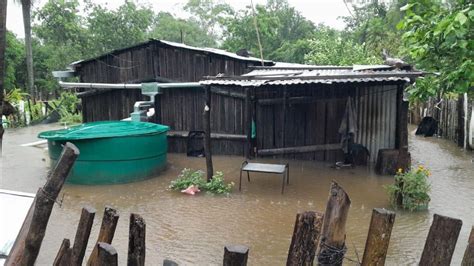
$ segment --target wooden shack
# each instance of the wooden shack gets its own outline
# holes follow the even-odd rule
[[[379,149],[399,149],[407,147],[407,125],[406,121],[408,104],[403,99],[403,89],[423,73],[416,71],[399,70],[388,66],[358,66],[342,67],[320,66],[280,66],[270,67],[255,67],[252,72],[239,76],[225,76],[209,77],[200,83],[220,92],[220,96],[212,95],[211,123],[221,125],[222,133],[247,134],[248,151],[258,156],[283,156],[289,158],[336,162],[342,160],[341,137],[339,131],[349,97],[353,99],[357,127],[354,142],[368,148],[371,161],[375,163]],[[246,106],[245,112],[235,106]],[[233,119],[242,117],[242,113],[246,113],[243,120]]]
[[[273,61],[263,60],[257,58],[240,56],[234,53],[212,48],[199,48],[177,43],[161,40],[152,39],[146,42],[129,47],[112,51],[106,54],[93,58],[72,63],[71,67],[82,82],[109,83],[176,82],[193,82],[201,80],[205,76],[214,76],[219,74],[230,75],[240,75],[251,71],[250,67],[257,65],[273,65]],[[160,123],[170,126],[171,130],[169,134],[169,152],[186,152],[186,134],[191,130],[202,130],[203,96],[203,90],[195,89],[167,89],[155,99],[159,108],[158,116]],[[135,102],[145,100],[140,90],[85,90],[76,94],[82,99],[82,106],[83,122],[89,122],[107,120],[119,120],[130,116]],[[244,145],[242,141],[246,138],[240,130],[243,124],[243,114],[239,114],[232,129],[222,123],[214,123],[211,129],[215,132],[222,132],[226,134],[213,134],[214,141],[213,145],[216,154],[244,154]],[[230,98],[222,96],[222,114],[226,115]],[[241,109],[232,102],[232,108]]]
[[[270,61],[261,61],[257,58],[243,56],[217,49],[192,47],[183,44],[157,40],[151,40],[144,43],[111,52],[98,57],[73,63],[72,67],[83,82],[123,83],[160,82],[191,82],[200,81],[202,88],[183,88],[163,89],[163,94],[156,97],[158,122],[170,126],[169,139],[169,152],[187,152],[187,136],[189,131],[204,131],[203,113],[205,88],[209,89],[212,103],[211,114],[212,154],[259,156],[283,156],[291,158],[334,162],[342,157],[339,129],[346,107],[347,100],[350,96],[354,101],[357,124],[357,132],[353,141],[369,149],[370,161],[374,162],[380,149],[398,149],[407,146],[407,135],[406,122],[407,104],[403,100],[403,89],[423,73],[416,71],[399,70],[388,66],[352,66],[342,67],[283,64]],[[104,120],[117,120],[129,117],[135,102],[145,99],[139,90],[87,90],[77,93],[82,100],[84,122]]]

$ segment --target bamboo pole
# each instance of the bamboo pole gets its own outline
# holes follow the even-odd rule
[[[375,208],[372,212],[372,216],[367,239],[366,242],[365,249],[362,261],[362,266],[375,265],[385,265],[385,260],[387,253],[392,229],[395,219],[395,213],[384,209]]]
[[[419,265],[450,265],[452,257],[462,224],[461,220],[435,214],[434,213],[433,221],[429,231]]]
[[[346,234],[345,227],[351,202],[349,197],[342,187],[340,187],[337,183],[333,181],[330,188],[330,192],[325,213],[322,234],[318,256],[318,261],[319,265],[342,265],[343,260],[346,249],[345,240]]]
[[[74,244],[73,249],[72,247],[71,265],[82,265],[82,264],[87,246],[96,211],[93,207],[84,207],[82,210],[81,215],[75,237]]]
[[[141,266],[145,265],[145,255],[146,249],[145,244],[146,228],[146,224],[144,220],[140,215],[131,213],[130,218],[129,233],[128,256],[127,261],[127,265],[132,266]]]
[[[249,248],[245,246],[241,245],[226,245],[224,249],[224,253],[223,266],[243,266],[247,265],[248,254],[249,252]]]
[[[295,226],[290,246],[286,266],[308,265],[313,265],[313,263],[322,228],[324,214],[317,212],[305,212],[303,213],[298,213],[296,216]]]
[[[33,203],[12,248],[5,265],[33,265],[38,255],[45,233],[51,212],[55,202],[69,173],[73,166],[75,161],[79,155],[79,151],[76,146],[69,142],[65,144],[57,163],[47,179],[47,181],[43,188],[39,188]]]
[[[104,214],[97,242],[89,258],[87,265],[97,265],[99,257],[99,252],[98,247],[100,242],[104,243],[111,244],[115,231],[118,222],[119,216],[116,210],[110,207],[105,207]]]

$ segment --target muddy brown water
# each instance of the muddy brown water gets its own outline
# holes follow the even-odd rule
[[[98,209],[86,256],[90,253],[97,236],[104,206],[109,205],[119,210],[121,215],[113,243],[119,254],[119,264],[126,265],[129,214],[133,212],[141,214],[147,222],[147,244],[146,265],[160,265],[164,258],[175,260],[182,265],[220,265],[222,258],[224,245],[230,243],[244,244],[250,246],[249,265],[281,265],[285,264],[296,213],[307,210],[324,211],[331,180],[337,180],[351,196],[352,203],[347,224],[347,257],[355,260],[362,255],[371,215],[372,208],[378,207],[391,208],[383,186],[393,182],[393,178],[376,176],[371,169],[363,167],[347,170],[335,170],[327,164],[303,161],[290,161],[291,183],[286,189],[284,195],[280,194],[280,176],[264,174],[251,174],[252,183],[243,182],[243,191],[239,194],[237,186],[229,197],[202,194],[197,196],[187,196],[167,189],[170,181],[176,177],[183,168],[204,169],[205,161],[201,158],[189,158],[181,154],[169,154],[167,170],[157,177],[142,182],[105,186],[95,186],[65,185],[62,206],[55,205],[36,265],[51,265],[63,238],[73,239],[82,206],[89,205]],[[416,264],[420,257],[433,215],[435,213],[463,219],[463,225],[453,259],[453,265],[459,265],[466,245],[471,226],[474,225],[474,165],[471,161],[472,153],[465,153],[449,141],[433,138],[421,138],[410,136],[410,148],[414,164],[422,164],[431,170],[432,198],[428,210],[412,213],[398,210],[387,256],[387,265],[403,265]],[[44,125],[20,129],[8,129],[4,139],[3,167],[0,182],[0,188],[34,192],[44,183],[48,168],[47,151],[38,148],[22,147],[18,145],[38,140],[35,136],[41,131],[59,127],[58,125]],[[239,168],[244,158],[232,156],[214,156],[214,168],[224,172],[227,181],[238,183]],[[283,163],[288,161],[276,159],[267,159],[258,161]],[[354,263],[346,259],[345,264],[350,265]]]

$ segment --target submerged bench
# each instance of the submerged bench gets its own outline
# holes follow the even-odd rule
[[[249,173],[252,172],[268,173],[275,174],[282,174],[282,187],[281,192],[283,195],[285,183],[285,177],[287,186],[289,183],[289,164],[277,164],[255,163],[248,163],[247,161],[243,161],[241,169],[240,172],[239,187],[239,191],[241,191],[242,174],[243,170],[247,172],[248,182],[250,182],[250,177]]]

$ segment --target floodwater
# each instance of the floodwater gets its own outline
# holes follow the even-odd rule
[[[243,244],[250,247],[249,265],[285,265],[296,213],[308,210],[324,211],[331,181],[335,180],[340,183],[351,197],[352,203],[347,224],[347,257],[354,260],[362,255],[371,215],[372,208],[391,208],[383,186],[393,182],[393,178],[377,176],[366,167],[344,170],[332,169],[329,164],[303,161],[290,161],[291,184],[285,188],[285,194],[280,194],[280,176],[264,174],[251,174],[251,184],[244,179],[242,192],[238,193],[238,176],[243,157],[214,156],[214,168],[224,172],[227,181],[236,182],[233,193],[228,197],[203,194],[196,196],[188,196],[168,189],[169,182],[178,175],[183,168],[204,169],[205,163],[204,158],[189,158],[180,154],[169,154],[169,162],[167,170],[157,177],[141,182],[129,184],[105,186],[94,186],[64,185],[62,206],[55,205],[38,260],[36,265],[51,265],[64,237],[73,240],[82,207],[88,205],[98,209],[86,256],[90,253],[97,238],[104,206],[109,205],[119,210],[120,218],[113,244],[119,255],[119,264],[125,265],[128,241],[128,226],[130,213],[140,213],[146,221],[147,265],[160,265],[164,258],[173,259],[181,265],[221,265],[224,245],[231,243]],[[414,213],[398,211],[392,233],[386,265],[416,264],[420,257],[433,215],[435,213],[462,219],[463,225],[453,259],[453,265],[460,265],[470,230],[474,222],[474,165],[471,161],[472,153],[465,153],[449,141],[433,138],[421,138],[410,136],[410,148],[414,165],[422,164],[431,170],[432,198],[428,210]],[[47,151],[38,148],[18,146],[22,144],[35,141],[38,132],[60,126],[56,125],[45,125],[13,130],[8,128],[4,138],[3,165],[0,188],[34,192],[44,183],[48,167]],[[285,160],[271,159],[258,161],[287,163]],[[350,265],[354,263],[346,259],[345,264]]]

